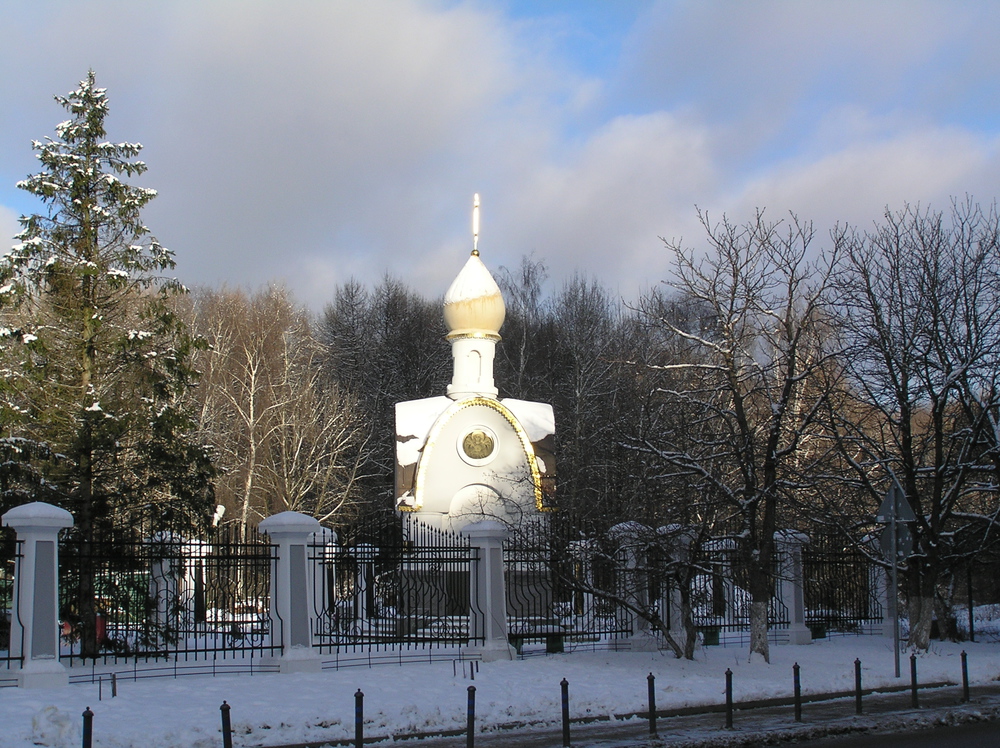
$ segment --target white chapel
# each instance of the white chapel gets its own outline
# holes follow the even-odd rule
[[[500,397],[494,381],[494,356],[506,310],[499,287],[478,254],[478,194],[473,209],[473,252],[444,296],[444,316],[453,357],[453,376],[445,395],[398,403],[395,407],[396,431],[396,506],[399,511],[416,513],[424,525],[456,532],[471,523],[490,518],[514,527],[552,508],[555,475],[553,435],[555,431],[553,409],[549,404]]]

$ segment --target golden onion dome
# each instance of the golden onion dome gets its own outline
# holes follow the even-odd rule
[[[499,286],[479,257],[478,251],[474,251],[461,271],[450,286],[444,298],[444,319],[449,331],[449,338],[472,336],[482,336],[499,337],[499,331],[505,318],[505,307]]]

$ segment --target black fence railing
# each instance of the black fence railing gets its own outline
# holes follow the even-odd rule
[[[136,660],[202,661],[257,658],[281,650],[272,644],[270,634],[281,622],[272,618],[269,611],[270,572],[275,550],[265,537],[254,534],[244,539],[234,528],[218,528],[205,539],[196,539],[174,532],[132,526],[101,533],[90,539],[71,535],[62,542],[60,550],[60,619],[62,623],[62,660],[69,665],[85,662],[119,663]]]
[[[694,553],[681,534],[674,536],[627,523],[600,532],[575,526],[570,520],[554,516],[515,530],[504,546],[509,640],[521,651],[557,650],[578,645],[614,647],[623,639],[645,632],[660,637],[660,629],[642,620],[639,610],[653,611],[664,626],[681,635],[679,580],[685,579],[692,622],[704,644],[746,646],[750,639],[751,598],[749,574],[732,542],[721,540],[707,541]],[[775,643],[788,642],[791,614],[792,584],[801,583],[805,598],[804,621],[816,638],[840,633],[879,633],[883,614],[877,587],[880,569],[858,551],[832,550],[807,544],[802,549],[802,578],[796,582],[790,553],[781,549],[774,551],[771,578],[773,593],[768,604],[768,638]]]
[[[133,525],[83,538],[72,529],[60,540],[60,594],[61,658],[67,665],[167,667],[188,663],[196,670],[230,668],[259,669],[267,656],[280,655],[283,623],[271,608],[272,574],[278,547],[254,530],[245,538],[233,528],[218,528],[201,534]],[[597,532],[558,515],[546,515],[515,530],[504,544],[504,579],[509,642],[522,654],[586,648],[617,648],[624,638],[663,633],[646,619],[655,614],[665,626],[677,631],[678,579],[684,579],[693,623],[705,644],[746,644],[749,639],[750,607],[749,580],[734,548],[723,541],[709,541],[694,552],[679,539],[628,522]],[[485,615],[471,595],[483,561],[466,536],[428,526],[414,516],[390,511],[371,512],[363,520],[317,533],[307,549],[301,587],[286,593],[296,595],[310,588],[313,602],[309,623],[315,650],[326,659],[381,652],[401,661],[403,653],[467,647],[483,640]],[[805,621],[816,637],[840,633],[876,633],[882,618],[879,567],[860,553],[813,542],[802,549]],[[17,546],[6,527],[0,537],[0,682],[19,665],[9,651]],[[787,638],[789,556],[776,553],[773,579],[775,594],[768,607],[771,640]]]
[[[13,604],[16,580],[15,572],[21,549],[21,544],[15,541],[13,531],[3,527],[0,531],[0,685],[11,678],[10,671],[20,665],[22,658],[12,654],[11,642],[12,618],[15,614]]]
[[[737,550],[724,542],[709,542],[701,552],[697,573],[692,576],[690,593],[693,620],[704,644],[744,646],[750,642],[751,597],[748,572],[741,564]],[[772,575],[774,593],[768,603],[768,637],[773,642],[787,641],[787,631],[790,621],[789,611],[783,600],[781,585],[787,582],[787,556],[777,551],[773,556],[774,568]]]
[[[521,655],[541,650],[553,652],[582,648],[614,648],[617,641],[626,637],[632,632],[635,613],[620,602],[638,591],[630,587],[616,561],[616,549],[583,536],[573,527],[557,518],[543,518],[514,530],[504,545],[505,576],[509,641]]]
[[[363,649],[465,646],[481,639],[483,613],[470,598],[471,578],[478,568],[479,559],[468,538],[456,533],[427,526],[412,516],[386,512],[344,529],[335,542],[330,538],[321,538],[309,548],[315,610],[314,645],[323,654]]]
[[[884,612],[880,597],[879,580],[885,578],[885,572],[859,550],[833,548],[819,544],[812,544],[803,550],[803,581],[805,604],[805,621],[815,639],[840,634],[880,634]]]

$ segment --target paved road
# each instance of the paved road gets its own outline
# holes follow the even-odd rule
[[[794,722],[791,707],[783,706],[737,710],[733,730],[725,730],[723,713],[696,714],[658,719],[659,736],[650,739],[647,721],[640,719],[570,726],[573,748],[707,748],[711,746],[748,747],[760,745],[762,737],[766,732],[769,744],[823,746],[827,748],[891,748],[956,745],[961,748],[1000,747],[1000,721],[978,721],[983,717],[1000,719],[1000,686],[975,687],[971,704],[961,704],[961,690],[957,687],[930,689],[921,693],[920,709],[912,709],[909,692],[865,697],[863,716],[856,716],[854,698],[804,704],[802,723]],[[563,745],[561,729],[553,725],[506,732],[478,733],[475,740],[475,748],[559,748]],[[466,745],[465,735],[446,738],[431,738],[404,744],[418,748],[461,748]],[[933,727],[938,722],[961,723],[966,720],[973,722],[952,727]],[[831,732],[840,738],[823,737]]]
[[[860,735],[811,740],[809,744],[810,748],[994,748],[1000,746],[1000,722],[978,722],[964,725],[929,728],[914,732]]]

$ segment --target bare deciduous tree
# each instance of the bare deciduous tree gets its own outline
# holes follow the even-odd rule
[[[666,284],[709,316],[699,325],[682,325],[668,316],[659,322],[671,335],[688,342],[698,355],[687,360],[655,365],[654,369],[685,372],[684,387],[663,391],[664,398],[689,414],[688,428],[647,441],[646,446],[702,495],[714,499],[724,513],[721,526],[729,528],[748,581],[750,596],[751,651],[769,660],[767,611],[774,588],[774,535],[788,497],[799,488],[808,470],[801,457],[804,441],[816,429],[817,416],[827,393],[817,375],[836,355],[825,332],[830,276],[836,264],[836,247],[831,255],[811,260],[814,229],[794,216],[787,222],[770,222],[759,211],[755,219],[739,227],[725,219],[714,225],[705,213],[698,213],[709,242],[704,256],[673,241],[664,241],[675,260],[675,278]]]
[[[217,493],[220,502],[232,511],[244,534],[260,519],[278,510],[304,511],[326,521],[352,501],[361,438],[359,414],[352,399],[324,378],[320,363],[322,348],[313,336],[306,313],[296,307],[283,289],[272,288],[249,297],[241,291],[202,292],[194,306],[194,325],[211,346],[198,362],[203,372],[201,391],[201,426],[214,447],[216,464],[220,469]]]
[[[869,232],[841,231],[847,262],[838,283],[844,297],[839,322],[849,349],[846,358],[854,404],[834,425],[843,456],[874,506],[883,498],[889,476],[898,480],[917,516],[915,553],[909,559],[907,581],[911,646],[926,650],[935,609],[935,591],[954,560],[977,551],[996,537],[998,444],[997,417],[1000,397],[1000,218],[995,205],[987,210],[968,200],[954,203],[949,215],[908,206],[896,213],[887,212],[883,223]]]

